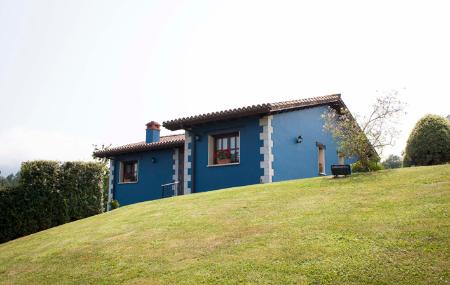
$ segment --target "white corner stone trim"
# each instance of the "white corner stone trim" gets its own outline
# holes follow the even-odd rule
[[[192,190],[188,187],[191,180],[191,176],[189,173],[189,169],[191,169],[191,162],[189,162],[189,157],[191,157],[191,150],[189,146],[190,143],[191,145],[192,139],[192,135],[187,130],[185,134],[184,157],[184,194],[190,194]]]
[[[177,182],[178,181],[179,171],[179,149],[177,148],[174,149],[173,160],[173,182]]]
[[[263,160],[260,162],[260,166],[263,170],[263,176],[261,176],[261,183],[271,183],[273,179],[274,174],[273,165],[274,157],[272,151],[273,146],[272,133],[273,133],[272,120],[273,116],[269,115],[264,117],[260,119],[259,124],[263,129],[260,135],[260,139],[263,143],[263,147],[260,147],[260,152],[263,156]]]
[[[111,209],[111,204],[113,197],[113,192],[114,174],[114,160],[111,159],[110,161],[109,174],[108,195],[107,206],[107,211],[110,211]]]

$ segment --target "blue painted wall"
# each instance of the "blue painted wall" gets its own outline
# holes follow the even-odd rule
[[[260,183],[260,176],[263,174],[260,165],[261,158],[260,151],[261,142],[259,136],[261,129],[258,116],[223,122],[211,123],[203,126],[199,126],[192,129],[193,136],[198,135],[201,139],[193,141],[194,153],[194,185],[194,192],[201,192],[238,186]],[[240,164],[236,165],[218,166],[208,167],[208,135],[220,133],[231,132],[234,131],[240,131]]]
[[[317,141],[326,146],[325,154],[326,174],[331,174],[330,168],[332,164],[338,164],[337,145],[330,134],[323,131],[324,120],[320,116],[326,111],[327,107],[323,106],[313,108],[275,114],[272,121],[273,131],[272,137],[273,143],[273,147],[272,151],[274,156],[273,166],[274,172],[273,182],[278,181],[318,176],[318,157],[319,153],[316,144]],[[303,138],[303,142],[299,144],[295,140],[300,134]],[[354,160],[346,159],[346,163],[354,162]]]
[[[173,182],[173,157],[174,149],[167,149],[148,152],[135,153],[117,156],[115,159],[115,166],[113,193],[114,199],[118,200],[121,206],[127,205],[144,201],[157,199],[161,198],[161,185],[164,184]],[[138,183],[129,183],[123,184],[119,183],[120,161],[125,161],[128,160],[138,160]],[[152,161],[152,156],[157,160],[154,164]]]
[[[188,161],[192,163],[194,169],[189,169],[188,173],[192,175],[191,182],[188,183],[192,190],[192,180],[195,179],[193,192],[200,192],[259,183],[263,173],[260,164],[264,157],[260,154],[260,148],[263,144],[259,137],[263,129],[259,124],[259,116],[212,123],[194,127],[190,132],[194,140],[188,146],[192,151],[192,155]],[[318,176],[318,148],[315,142],[320,142],[326,146],[325,155],[326,173],[330,174],[330,165],[338,163],[337,146],[331,135],[323,131],[323,120],[321,116],[327,107],[315,107],[313,108],[281,113],[273,115],[272,123],[273,131],[272,135],[274,160],[272,166],[274,170],[273,182],[286,180]],[[113,195],[122,206],[139,202],[161,198],[161,185],[173,182],[173,149],[155,151],[123,155],[115,157],[115,166]],[[240,131],[240,161],[239,165],[208,166],[208,135],[231,132]],[[138,183],[119,184],[120,160],[139,160]],[[304,141],[300,144],[296,143],[296,139],[301,134]],[[355,159],[346,159],[346,163],[353,163]],[[156,158],[156,163],[152,163],[152,157]],[[199,139],[195,139],[197,135]]]

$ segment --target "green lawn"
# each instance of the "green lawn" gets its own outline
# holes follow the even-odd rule
[[[280,284],[450,284],[450,165],[412,168],[356,175],[346,179],[333,179],[326,177],[244,187],[142,203],[118,209],[111,212],[64,225],[0,245],[0,283],[29,284],[57,283],[98,284],[126,283],[137,284],[234,284],[241,283]]]

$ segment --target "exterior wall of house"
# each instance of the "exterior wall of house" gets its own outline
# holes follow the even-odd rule
[[[261,183],[269,183],[273,181],[274,172],[273,169],[273,142],[272,138],[273,128],[272,123],[273,115],[265,116],[259,119],[259,123],[261,128],[260,133],[261,146],[260,147],[260,154],[262,155],[261,159],[260,166],[262,170]]]
[[[339,160],[337,149],[337,145],[330,134],[323,131],[323,126],[324,122],[321,116],[326,110],[326,106],[317,107],[295,111],[281,113],[273,115],[272,124],[273,131],[272,136],[273,145],[272,152],[274,160],[273,159],[274,182],[279,181],[318,176],[319,172],[318,169],[319,151],[316,143],[325,145],[325,171],[327,175],[331,174],[331,164],[338,164]],[[297,143],[297,138],[301,135],[303,139],[302,143]],[[345,159],[345,163],[353,163],[354,159]]]
[[[193,177],[193,186],[195,192],[201,192],[232,187],[259,183],[263,174],[260,165],[262,157],[260,150],[262,143],[260,136],[262,128],[259,122],[259,117],[252,117],[222,122],[210,123],[200,126],[195,127],[189,132],[192,138],[185,155],[192,154],[188,162],[190,169],[184,170]],[[222,133],[235,132],[239,132],[240,148],[240,160],[239,164],[209,166],[210,158],[209,154],[211,150],[209,146],[210,136]]]
[[[174,172],[174,155],[175,149],[167,149],[148,152],[134,153],[114,157],[114,180],[113,193],[114,199],[118,200],[121,206],[127,205],[144,201],[158,199],[162,198],[161,185],[173,182]],[[135,183],[119,183],[121,167],[119,162],[129,160],[138,160],[138,181]],[[151,158],[156,158],[154,163]]]
[[[184,158],[184,183],[183,187],[184,191],[184,194],[190,194],[192,191],[192,136],[191,132],[187,131],[185,133]]]
[[[330,168],[332,164],[339,164],[339,157],[337,151],[337,145],[330,134],[323,131],[323,120],[321,116],[328,107],[320,106],[307,109],[280,113],[261,117],[257,116],[218,122],[212,122],[194,127],[185,133],[185,147],[115,156],[112,164],[111,187],[113,196],[122,206],[144,201],[162,198],[161,185],[178,181],[183,183],[184,194],[195,192],[202,192],[232,187],[319,176],[319,146],[324,147],[325,165],[325,173],[330,175]],[[239,139],[240,159],[239,163],[226,165],[211,165],[213,135],[239,132]],[[121,167],[121,161],[138,160],[138,181],[134,183],[119,183]],[[345,159],[345,163],[352,163],[355,159]],[[300,144],[297,141],[298,136],[302,136],[303,140]]]

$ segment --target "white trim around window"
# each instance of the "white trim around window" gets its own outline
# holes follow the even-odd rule
[[[239,165],[241,160],[241,154],[240,135],[240,131],[232,130],[228,131],[226,131],[222,132],[212,133],[208,135],[208,162],[207,167],[213,167],[230,166]],[[216,137],[225,135],[230,134],[234,134],[232,133],[237,134],[236,142],[234,143],[236,144],[234,148],[237,149],[238,155],[238,161],[236,162],[225,163],[221,164],[215,163],[214,157],[215,147],[215,141]]]
[[[119,180],[118,184],[131,184],[138,183],[139,171],[139,161],[137,160],[123,160],[125,161],[120,161],[119,174]],[[124,181],[124,170],[125,172],[124,165],[126,163],[133,163],[134,172],[135,180],[131,181]]]

